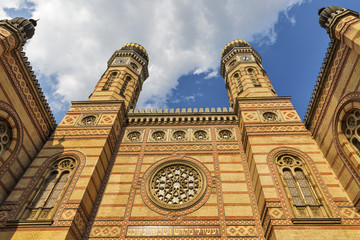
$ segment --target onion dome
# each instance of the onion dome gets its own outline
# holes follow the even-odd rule
[[[332,14],[337,14],[335,13],[339,10],[341,10],[341,8],[337,6],[330,6],[328,7],[319,9],[318,13],[319,17],[319,20],[320,26],[326,29],[329,27],[325,24],[328,24],[330,19],[332,18]]]
[[[234,48],[237,47],[251,47],[249,43],[243,40],[234,40],[230,42],[224,47],[224,48],[222,52],[221,58],[222,58]]]
[[[126,44],[119,49],[122,50],[132,50],[134,51],[139,55],[145,60],[148,62],[149,60],[148,55],[145,49],[145,48],[140,45],[136,43],[129,43],[127,44]]]
[[[35,26],[37,25],[37,21],[33,19],[28,19],[30,20],[21,17],[17,17],[8,21],[11,25],[18,29],[21,35],[24,40],[25,41],[33,37],[33,36],[35,32]]]

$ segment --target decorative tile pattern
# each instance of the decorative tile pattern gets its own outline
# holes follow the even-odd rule
[[[285,217],[284,213],[282,209],[283,208],[268,208],[268,214],[271,218],[276,219],[281,219]]]
[[[357,212],[355,208],[347,208],[343,207],[339,209],[341,210],[340,211],[343,217],[346,218],[358,218],[358,219],[360,218],[360,214],[358,213]]]
[[[208,145],[166,145],[152,146],[150,145],[146,146],[145,152],[146,151],[158,152],[161,151],[210,151],[212,150],[212,146],[207,144]]]
[[[260,122],[259,116],[258,115],[256,111],[252,111],[254,112],[242,112],[243,120],[246,122]]]
[[[119,226],[94,226],[91,231],[91,236],[94,237],[119,237],[120,235],[121,227]]]
[[[74,217],[76,213],[76,209],[65,209],[62,214],[60,218],[62,220],[72,220]]]
[[[259,127],[257,126],[251,127],[253,126],[246,127],[247,134],[248,133],[262,133],[267,132],[267,134],[270,132],[276,134],[274,133],[278,134],[278,132],[307,132],[306,128],[302,125],[282,125],[278,125],[276,126],[263,126]]]
[[[282,110],[281,113],[283,116],[286,122],[287,121],[300,121],[300,117],[299,119],[298,115],[295,110]]]
[[[257,233],[256,226],[227,226],[226,228],[227,232],[227,236],[232,237],[240,237],[255,236],[259,235]]]
[[[67,115],[67,117],[66,115],[62,121],[59,126],[70,126],[74,125],[79,116],[80,115]]]
[[[109,129],[97,129],[81,130],[77,130],[73,129],[71,130],[57,130],[54,134],[54,136],[78,136],[82,137],[87,138],[91,135],[107,135],[109,134],[111,130]]]
[[[100,119],[98,124],[100,125],[111,124],[115,121],[116,116],[115,114],[109,115],[111,114],[104,114],[100,117],[102,118]]]

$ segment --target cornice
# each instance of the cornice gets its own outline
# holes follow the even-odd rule
[[[237,123],[237,117],[234,112],[232,108],[228,109],[224,107],[225,108],[217,108],[215,111],[215,108],[205,108],[205,110],[202,108],[187,109],[183,108],[181,111],[179,108],[175,109],[147,109],[145,112],[145,109],[140,110],[138,109],[134,111],[132,109],[128,112],[126,121],[128,125],[149,125],[172,124],[233,124]]]
[[[321,93],[321,90],[326,80],[326,73],[329,69],[331,67],[331,63],[334,57],[335,52],[338,47],[339,43],[340,42],[336,41],[336,45],[334,41],[330,41],[328,49],[327,47],[327,52],[325,53],[325,57],[323,61],[322,66],[319,73],[312,95],[309,102],[308,108],[305,115],[304,120],[303,120],[306,127],[308,128],[312,119],[314,109],[319,98]]]

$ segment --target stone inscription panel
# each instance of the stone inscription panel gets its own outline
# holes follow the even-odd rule
[[[175,237],[188,236],[193,237],[191,236],[200,237],[220,237],[220,226],[128,226],[126,237],[147,237],[166,236]]]

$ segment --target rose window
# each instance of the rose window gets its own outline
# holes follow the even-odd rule
[[[128,136],[127,136],[130,141],[137,141],[139,140],[141,135],[140,132],[136,131],[129,133]]]
[[[201,130],[198,130],[200,131],[196,131],[194,134],[194,137],[199,140],[203,140],[207,138],[207,133],[205,131]]]
[[[219,133],[220,138],[225,139],[229,139],[233,136],[232,135],[231,131],[227,130],[221,130]]]
[[[184,131],[177,131],[173,133],[173,138],[176,140],[180,140],[178,141],[184,140],[186,135]]]
[[[8,122],[4,119],[0,118],[0,156],[7,150],[11,143],[12,135],[11,127],[10,126]]]
[[[160,141],[165,139],[165,133],[162,131],[157,131],[152,134],[152,138],[155,140]]]
[[[345,135],[345,136],[355,150],[358,155],[360,156],[360,111],[358,110],[354,110],[347,115],[342,125],[342,129]]]
[[[163,208],[182,209],[187,207],[197,202],[202,196],[205,190],[205,178],[203,172],[198,167],[191,163],[184,162],[184,163],[171,162],[160,165],[153,173],[150,178],[148,184],[148,195],[153,202]]]
[[[277,161],[277,162],[280,167],[289,167],[298,166],[302,166],[302,162],[296,158],[292,156],[288,155],[283,155],[282,157],[281,155]]]
[[[82,119],[81,122],[83,125],[94,125],[96,118],[95,116],[91,115],[89,116],[87,116]]]
[[[265,112],[263,115],[263,116],[266,122],[267,121],[276,121],[277,119],[277,115],[275,113],[271,112]]]

